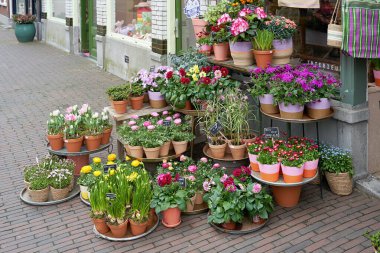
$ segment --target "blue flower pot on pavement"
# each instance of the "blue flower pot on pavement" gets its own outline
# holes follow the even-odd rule
[[[17,24],[16,22],[15,30],[15,34],[18,41],[22,43],[25,42],[32,42],[34,39],[36,31],[34,23],[30,24]]]

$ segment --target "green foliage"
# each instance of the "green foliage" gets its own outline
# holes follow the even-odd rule
[[[374,234],[370,235],[369,231],[368,231],[363,235],[367,238],[370,239],[371,243],[375,250],[379,251],[380,249],[380,231],[375,232]]]
[[[178,182],[173,182],[160,188],[159,184],[154,186],[152,202],[151,203],[151,208],[155,208],[156,213],[159,213],[168,209],[177,207],[181,210],[186,210],[187,192],[181,188]]]
[[[352,156],[350,151],[337,147],[330,145],[324,144],[320,146],[321,155],[320,164],[322,170],[325,171],[332,173],[348,173],[352,176],[354,174]]]
[[[380,58],[376,58],[378,59],[371,59],[372,64],[374,65],[374,69],[378,71],[380,71]]]
[[[291,20],[281,16],[270,16],[270,21],[267,21],[261,24],[260,29],[268,30],[274,34],[274,39],[279,40],[287,39],[292,37],[295,33],[297,30],[297,25]]]
[[[211,24],[216,24],[218,19],[219,19],[222,14],[227,13],[228,10],[230,6],[230,4],[228,0],[221,0],[214,6],[209,6],[207,9],[207,10],[204,15],[204,19],[210,23]]]
[[[231,34],[228,29],[227,27],[223,26],[219,26],[215,29],[211,30],[211,31],[210,35],[212,44],[218,44],[228,42],[230,38]]]
[[[174,133],[173,131],[172,137],[173,141],[181,142],[182,141],[188,141],[188,142],[192,141],[195,137],[192,133],[188,132],[175,131]]]
[[[186,50],[188,51],[182,51],[180,55],[169,55],[169,57],[171,65],[174,69],[178,69],[183,68],[187,71],[192,67],[195,65],[203,66],[207,66],[211,65],[208,62],[208,57],[202,54],[200,54],[196,48],[190,48]]]
[[[271,32],[267,30],[258,30],[256,36],[254,39],[253,45],[255,50],[263,51],[267,51],[272,49],[272,43],[274,38],[274,34]]]
[[[107,210],[108,203],[106,199],[106,193],[108,193],[108,187],[107,183],[104,178],[105,177],[103,177],[98,180],[96,184],[91,187],[90,194],[91,213],[91,217],[96,218],[103,218]]]
[[[152,187],[150,181],[149,175],[145,170],[144,173],[140,173],[140,176],[136,179],[135,186],[135,191],[133,192],[132,199],[132,213],[131,218],[133,221],[141,223],[146,221],[148,218],[150,209],[150,205],[152,200],[153,194]]]
[[[145,131],[145,132],[140,138],[141,143],[140,145],[146,148],[154,148],[162,146],[164,142],[162,137],[159,132],[155,131],[153,131],[147,130],[149,131]]]
[[[144,95],[145,91],[145,90],[141,84],[141,83],[136,82],[134,83],[129,84],[131,85],[131,96],[134,97],[139,97],[143,95]]]
[[[131,92],[130,86],[128,84],[124,84],[122,85],[114,86],[107,89],[106,93],[107,93],[111,100],[116,101],[121,101],[126,100],[128,99]]]
[[[262,190],[258,193],[255,194],[253,191],[254,183],[250,183],[247,187],[247,191],[245,193],[245,208],[251,217],[258,216],[263,219],[267,219],[269,218],[269,214],[273,212],[274,208],[273,197],[269,194],[265,192],[267,191]]]
[[[30,183],[29,189],[32,190],[41,190],[46,189],[49,185],[49,180],[48,180],[46,175],[40,174],[40,176],[34,178]]]
[[[13,22],[17,24],[33,24],[37,16],[29,14],[25,15],[20,14],[16,14],[12,16]]]
[[[49,135],[53,135],[62,134],[63,132],[65,122],[64,119],[63,115],[61,114],[59,110],[56,110],[51,113],[50,114],[50,118],[47,122],[48,132]]]
[[[208,36],[200,38],[197,42],[199,45],[212,45],[213,43],[210,36]]]

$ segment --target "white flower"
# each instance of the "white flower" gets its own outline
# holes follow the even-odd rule
[[[49,117],[53,116],[53,113],[48,114],[51,116]]]
[[[95,112],[92,116],[93,119],[94,117],[94,119],[99,117],[99,113]]]
[[[78,106],[76,105],[75,105],[72,107],[74,111],[77,110]]]
[[[108,116],[104,115],[103,114],[102,120],[105,120],[103,121],[108,120]]]
[[[53,111],[52,115],[54,116],[58,116],[60,113],[60,111],[58,110],[54,110],[56,111]]]

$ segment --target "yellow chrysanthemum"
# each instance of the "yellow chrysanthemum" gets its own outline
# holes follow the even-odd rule
[[[100,171],[94,171],[93,174],[96,178],[97,177],[101,175],[103,173]]]
[[[131,165],[134,167],[138,167],[140,165],[140,161],[139,160],[136,160],[132,161]]]
[[[101,163],[101,158],[97,157],[94,157],[93,159],[93,163]]]
[[[127,161],[131,160],[132,159],[128,156],[126,156],[125,159]]]
[[[107,158],[109,160],[107,161],[112,161],[116,160],[117,157],[116,154],[112,154],[114,153],[110,154],[109,154]]]
[[[206,77],[207,74],[203,71],[202,70],[199,74],[200,77]]]
[[[198,81],[199,80],[196,74],[194,74],[193,73],[192,78],[194,81]]]
[[[109,161],[108,160],[107,165],[109,165],[116,164],[112,161]]]
[[[127,178],[127,181],[131,181],[131,182],[135,180],[138,176],[138,173],[136,172],[132,172],[129,176],[125,177]]]
[[[115,174],[115,170],[113,169],[112,169],[109,171],[109,175],[113,176]]]
[[[92,167],[88,165],[82,167],[80,172],[84,174],[87,174],[91,172],[92,171]]]

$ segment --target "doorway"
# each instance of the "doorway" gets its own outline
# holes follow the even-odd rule
[[[184,8],[186,3],[186,0],[175,0],[175,7],[176,29],[176,54],[178,54],[182,51],[184,51],[191,47],[195,47],[196,46],[196,42],[193,28],[191,19],[186,16],[184,12]]]
[[[84,53],[89,53],[91,57],[96,58],[97,54],[96,45],[96,34],[97,30],[96,9],[96,1],[90,0],[81,0],[81,51]]]

